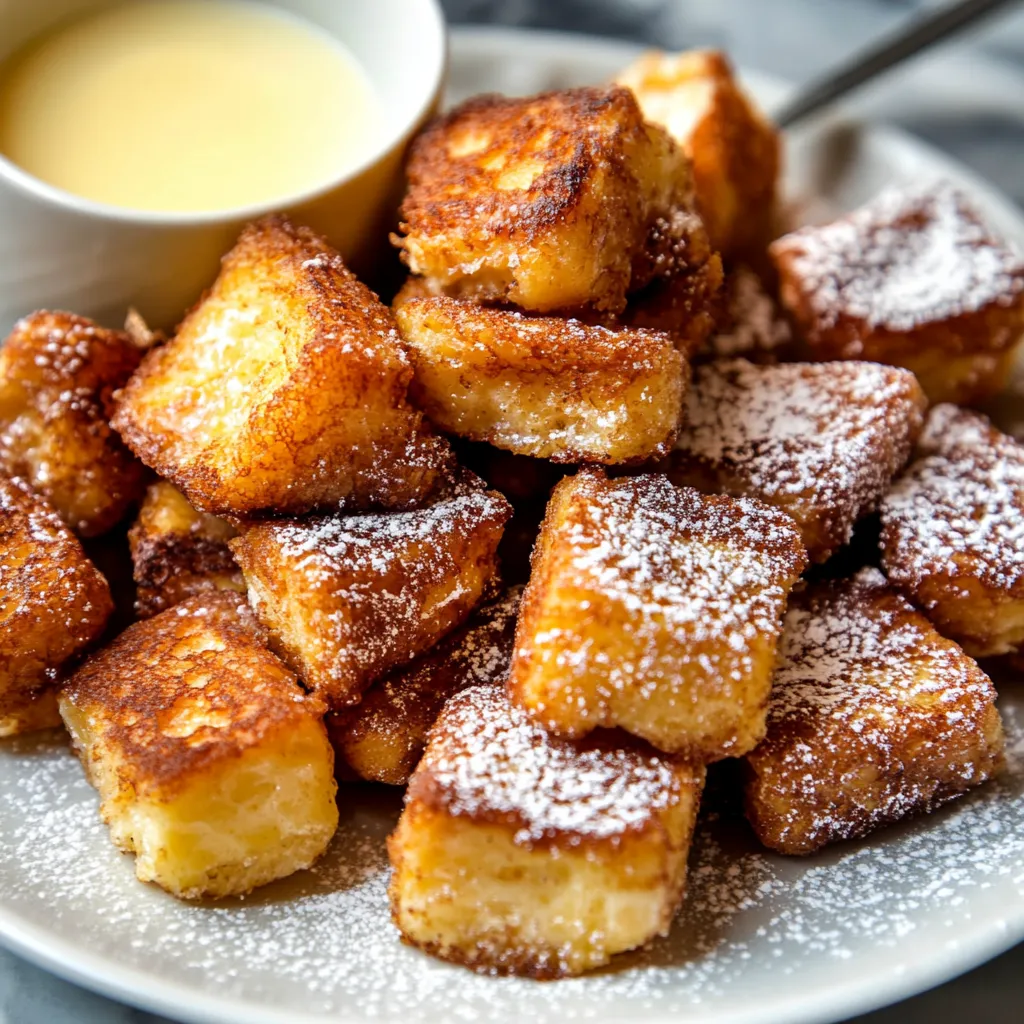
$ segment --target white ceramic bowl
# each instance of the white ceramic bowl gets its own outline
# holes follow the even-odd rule
[[[219,258],[230,246],[244,223],[270,210],[284,210],[327,236],[358,270],[369,270],[400,196],[403,154],[409,138],[437,106],[447,65],[445,27],[437,0],[263,0],[309,20],[342,41],[366,71],[381,101],[384,121],[377,144],[358,165],[318,189],[284,197],[272,203],[201,214],[139,212],[89,201],[43,183],[0,156],[0,338],[17,318],[36,308],[63,308],[119,326],[129,305],[135,306],[153,326],[171,327],[215,276]],[[59,20],[104,5],[108,0],[0,0],[0,61]]]

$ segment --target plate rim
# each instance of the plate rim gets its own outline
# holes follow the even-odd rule
[[[0,900],[0,946],[51,974],[120,1003],[189,1024],[322,1024],[329,1018],[344,1024],[384,1024],[402,1019],[375,1014],[370,1018],[353,1009],[330,1017],[204,993],[181,982],[169,981],[141,968],[122,965],[109,956],[97,954],[44,927],[31,922]],[[912,965],[902,965],[870,980],[842,981],[823,993],[790,995],[770,1007],[754,1006],[715,1013],[717,1024],[830,1024],[902,1001],[963,974],[1024,941],[1024,899],[1015,913],[981,923],[967,936],[933,956],[920,956]],[[896,127],[852,116],[841,109],[822,116],[800,130],[826,130],[834,124],[866,125],[874,138],[889,146],[925,156],[933,167],[956,176],[981,198],[983,205],[996,213],[1003,229],[1024,243],[1024,212],[992,183],[950,155]],[[618,62],[649,48],[635,42],[581,33],[511,27],[466,25],[449,27],[450,62],[452,46],[506,49],[510,46],[603,52]],[[782,97],[793,87],[774,75],[743,69],[740,77]],[[690,1014],[647,1012],[649,1024],[685,1021]]]

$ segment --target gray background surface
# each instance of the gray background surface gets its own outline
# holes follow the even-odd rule
[[[599,34],[671,48],[710,44],[728,50],[737,64],[806,82],[851,51],[913,15],[915,9],[933,5],[925,0],[442,0],[452,22],[525,26]],[[865,115],[894,122],[950,152],[979,171],[1024,205],[1024,11],[1018,11],[938,50],[862,93],[854,103]],[[1020,947],[962,978],[902,1004],[858,1019],[857,1024],[922,1024],[967,1019],[972,1024],[1018,1024],[1024,1017],[1024,947]],[[124,1007],[63,982],[0,950],[0,1024],[160,1024],[163,1018]]]

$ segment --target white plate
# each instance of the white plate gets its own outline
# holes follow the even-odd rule
[[[670,938],[591,977],[551,983],[481,977],[433,960],[401,944],[387,914],[384,839],[400,808],[397,794],[369,787],[344,788],[339,835],[318,869],[260,890],[250,898],[205,906],[188,906],[134,880],[131,859],[115,853],[96,813],[96,798],[61,740],[51,736],[0,743],[0,934],[11,948],[73,981],[143,1007],[186,1020],[270,1024],[335,1021],[643,1020],[759,1024],[833,1021],[905,997],[961,972],[1024,938],[1024,694],[1012,687],[1002,700],[1010,741],[1010,771],[1004,780],[936,814],[805,860],[785,860],[760,851],[741,822],[705,823],[692,855],[690,896]],[[842,207],[861,201],[886,182],[945,176],[965,183],[1004,231],[1024,243],[1024,223],[1015,208],[958,166],[909,138],[876,127],[833,126],[793,142],[791,183],[802,192],[812,185],[830,204]],[[488,89],[524,91],[603,79],[633,56],[633,48],[585,39],[487,31],[455,33],[452,48],[452,90],[457,96]],[[780,86],[751,77],[750,83],[769,105],[780,97]]]

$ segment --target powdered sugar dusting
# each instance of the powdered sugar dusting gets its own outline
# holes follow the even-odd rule
[[[987,699],[993,694],[988,680],[957,648],[937,639],[908,603],[888,588],[884,576],[876,569],[863,569],[852,582],[817,603],[799,597],[787,613],[768,718],[773,723],[826,711],[844,718],[869,710],[883,726],[909,713],[901,704],[932,692],[944,704],[954,704],[970,692]]]
[[[293,570],[298,573],[312,586],[333,580],[340,566],[359,565],[381,575],[392,573],[407,559],[410,544],[430,542],[470,523],[492,516],[501,499],[485,490],[454,497],[423,509],[407,512],[350,516],[327,516],[283,523],[274,530],[283,557],[293,561]]]
[[[924,399],[912,375],[905,370],[857,361],[761,367],[744,360],[724,360],[696,367],[685,419],[677,444],[677,465],[682,472],[686,460],[693,460],[702,471],[712,473],[719,488],[781,504],[803,524],[814,520],[804,537],[823,534],[831,547],[848,540],[856,519],[876,506],[892,477],[906,460],[922,419]]]
[[[933,408],[918,446],[921,456],[897,483],[882,505],[883,534],[886,571],[898,584],[916,587],[927,577],[945,573],[955,578],[970,577],[987,587],[1024,594],[1024,447],[999,432],[982,415],[947,404]]]
[[[828,998],[840,970],[848,978],[853,962],[880,987],[910,965],[1003,929],[1007,946],[1024,931],[1024,699],[1009,692],[1003,707],[1009,742],[1009,770],[1003,779],[941,812],[810,859],[788,860],[759,852],[743,823],[713,817],[701,823],[691,861],[688,901],[670,936],[643,953],[617,958],[614,969],[585,978],[540,984],[523,979],[479,977],[403,946],[388,917],[385,836],[397,819],[400,798],[392,791],[351,785],[340,790],[340,833],[318,867],[241,899],[203,907],[186,905],[134,880],[129,858],[116,854],[96,813],[96,798],[70,753],[48,734],[0,746],[0,801],[5,841],[0,846],[0,880],[9,910],[126,967],[138,967],[213,998],[244,1000],[256,1021],[277,1010],[281,1024],[352,1016],[420,1023],[444,1018],[476,1022],[507,1021],[510,1007],[523,1019],[554,1023],[602,1016],[663,1021],[677,1015],[708,1023],[748,1008],[752,991],[772,991],[772,1006],[781,1007],[789,996]]]
[[[671,759],[647,749],[597,742],[578,744],[553,737],[510,702],[502,688],[488,686],[472,687],[452,697],[431,734],[431,742],[410,784],[408,801],[424,799],[443,805],[452,816],[495,818],[517,827],[514,841],[527,846],[547,839],[575,845],[583,839],[600,840],[619,837],[645,826],[679,796],[679,780]]]
[[[778,350],[792,341],[792,330],[778,309],[774,300],[765,289],[758,275],[748,267],[740,266],[726,279],[727,302],[725,327],[710,338],[710,347],[714,355],[721,357],[745,357],[760,361],[773,360]]]
[[[1024,262],[1016,250],[993,235],[968,199],[951,184],[940,183],[922,187],[890,188],[854,212],[827,225],[802,229],[773,242],[772,255],[798,283],[804,301],[808,302],[821,327],[834,327],[842,317],[863,321],[868,327],[908,332],[922,325],[980,311],[991,305],[1008,306],[1019,303],[1024,292]]]
[[[823,844],[867,832],[907,814],[929,810],[993,776],[1001,765],[1001,738],[991,710],[996,695],[990,680],[960,648],[939,636],[923,616],[890,587],[878,569],[864,569],[850,581],[819,585],[797,596],[787,613],[769,709],[767,738],[748,758],[755,774],[748,789],[755,829],[764,841],[787,852],[808,852]]]
[[[530,622],[530,592],[518,637],[512,677],[515,686],[525,677],[557,679],[557,701],[577,719],[593,725],[618,724],[617,697],[625,694],[635,705],[676,692],[678,702],[689,701],[687,678],[697,678],[703,694],[728,692],[754,675],[766,641],[774,646],[788,589],[804,566],[804,552],[792,519],[775,509],[750,499],[703,495],[690,488],[676,488],[660,473],[607,481],[599,472],[582,470],[555,489],[539,543],[541,558],[550,547],[550,567],[534,560],[534,576],[548,592],[538,603],[537,622]],[[627,639],[609,657],[601,631],[619,632]],[[715,740],[727,749],[740,741],[716,724]],[[579,607],[579,622],[562,606],[567,600]],[[553,699],[535,710],[542,718]]]

